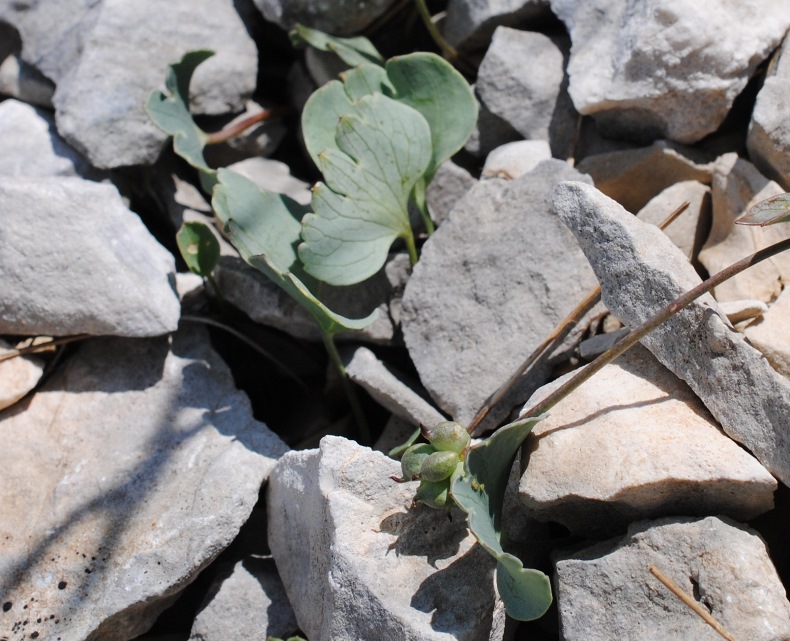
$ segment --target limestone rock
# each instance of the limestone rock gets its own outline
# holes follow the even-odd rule
[[[0,411],[14,404],[32,390],[41,378],[44,370],[43,364],[40,359],[33,356],[20,356],[0,362]],[[7,341],[0,340],[0,357],[7,355],[14,349]]]
[[[502,639],[505,610],[495,594],[492,559],[467,531],[464,515],[456,510],[450,514],[423,506],[409,507],[418,483],[397,484],[388,477],[400,474],[400,463],[345,439],[330,436],[323,438],[318,449],[286,453],[270,478],[267,490],[269,544],[301,629],[311,641],[355,641],[360,639],[448,641]]]
[[[705,240],[709,227],[711,216],[711,191],[708,186],[696,181],[683,181],[666,188],[639,210],[637,217],[641,220],[658,226],[675,210],[686,201],[690,206],[674,221],[663,231],[683,252],[689,258],[695,257]]]
[[[505,27],[498,27],[479,69],[476,85],[476,91],[490,112],[507,122],[526,139],[549,140],[549,129],[552,122],[564,76],[563,65],[563,54],[550,38],[540,33],[516,30]],[[541,64],[532,64],[539,59]]]
[[[437,226],[448,218],[450,212],[455,205],[477,182],[467,170],[448,160],[441,165],[426,191],[426,199],[432,219]]]
[[[478,95],[478,119],[475,127],[464,147],[467,152],[476,157],[485,157],[496,148],[510,142],[517,141],[523,138],[509,123],[494,114],[480,101]]]
[[[226,574],[217,578],[195,619],[190,635],[190,641],[225,641],[244,638],[249,641],[266,641],[270,637],[285,638],[298,629],[295,618],[281,581],[271,560],[253,556],[249,556],[234,564]]]
[[[785,190],[790,190],[790,127],[784,109],[790,89],[790,38],[786,37],[773,67],[769,72],[757,97],[747,137],[747,145],[751,159],[762,171],[782,185]]]
[[[429,427],[447,419],[414,389],[419,386],[405,380],[403,375],[395,372],[376,357],[372,351],[364,347],[358,347],[345,364],[348,377],[367,391],[374,400],[395,415],[407,421],[414,427],[422,426]]]
[[[703,162],[704,158],[690,149],[663,141],[658,141],[650,146],[637,149],[629,149],[604,153],[587,157],[578,163],[577,168],[580,172],[589,174],[599,190],[618,202],[629,211],[636,213],[641,209],[653,198],[676,183],[692,180],[706,184],[710,184],[712,177],[712,166]]]
[[[751,299],[745,299],[747,300],[729,301],[720,302],[719,305],[721,310],[727,317],[730,322],[734,325],[741,322],[761,317],[768,311],[768,306],[762,301]]]
[[[450,0],[447,4],[447,12],[443,27],[444,36],[451,45],[469,50],[483,46],[488,43],[494,30],[499,26],[515,26],[528,21],[544,17],[549,13],[547,0]]]
[[[260,487],[286,446],[262,424],[253,419],[247,398],[235,389],[229,370],[211,349],[205,332],[183,331],[172,336],[146,340],[101,338],[86,343],[26,405],[0,414],[0,460],[4,490],[0,496],[0,540],[4,541],[0,564],[0,587],[5,605],[0,616],[0,629],[18,638],[131,639],[147,630],[157,616],[237,534],[257,501]]]
[[[257,68],[257,51],[233,5],[232,0],[198,0],[186,4],[153,0],[138,0],[132,3],[121,0],[102,0],[100,10],[82,36],[79,58],[58,80],[54,99],[58,131],[99,169],[154,163],[165,144],[166,138],[144,111],[144,105],[151,91],[163,85],[166,69],[188,51],[196,49],[210,49],[218,53],[197,69],[192,88],[192,106],[195,113],[220,114],[240,109],[255,87]]]
[[[85,333],[131,336],[153,336],[176,330],[181,306],[174,290],[174,258],[150,234],[136,214],[126,209],[115,187],[74,178],[51,178],[29,179],[0,177],[0,245],[4,248],[0,256],[0,333],[62,335]]]
[[[715,273],[757,250],[784,239],[788,236],[782,225],[762,227],[735,225],[734,221],[759,201],[784,192],[779,185],[763,176],[751,163],[738,157],[736,153],[728,153],[719,158],[715,164],[712,188],[713,214],[712,229],[698,259],[711,274]],[[790,256],[785,252],[760,263],[716,287],[714,294],[719,301],[755,298],[768,303],[780,293],[782,284],[790,283]]]
[[[753,530],[723,518],[709,517],[704,519],[672,518],[634,524],[624,539],[604,542],[561,558],[556,563],[556,584],[562,638],[568,641],[665,641],[669,639],[693,639],[697,641],[718,641],[722,638],[695,613],[667,589],[648,569],[653,566],[666,575],[686,593],[693,596],[733,638],[757,641],[772,641],[790,636],[790,604],[763,541]]]
[[[546,140],[523,140],[505,144],[495,149],[487,156],[482,172],[482,178],[489,178],[496,177],[508,179],[514,179],[535,169],[540,162],[551,158],[551,148]]]
[[[85,178],[97,178],[101,175],[90,166],[86,159],[63,140],[56,130],[54,120],[47,112],[17,100],[9,99],[0,103],[0,176],[27,177],[81,176]]]
[[[55,85],[35,68],[14,55],[9,55],[0,65],[0,93],[28,103],[49,109],[54,109],[52,101],[54,95]]]
[[[686,382],[700,398],[728,435],[748,448],[769,471],[787,485],[790,480],[790,436],[787,431],[787,417],[790,413],[790,382],[771,368],[766,359],[732,328],[707,293],[641,340],[665,366]],[[677,247],[657,229],[638,220],[619,205],[588,185],[578,182],[561,184],[554,192],[554,205],[558,216],[572,229],[601,283],[603,301],[627,326],[635,327],[673,300],[699,283],[700,279]]]
[[[492,179],[479,182],[456,206],[449,217],[423,247],[421,258],[415,267],[404,294],[402,323],[405,342],[422,382],[440,408],[460,423],[468,423],[483,403],[513,374],[536,346],[595,284],[595,279],[571,236],[550,211],[550,196],[554,185],[567,178],[585,178],[562,161],[550,160],[515,181]],[[513,405],[520,404],[547,376],[546,367],[516,387],[511,398]],[[509,409],[505,401],[489,419],[503,418]]]
[[[757,67],[781,41],[790,24],[790,5],[783,0],[767,0],[763,2],[743,2],[739,0],[717,0],[702,7],[694,7],[685,0],[646,0],[642,2],[602,0],[550,0],[552,10],[568,27],[573,44],[568,70],[570,81],[569,91],[577,110],[582,114],[594,116],[599,126],[616,135],[644,139],[668,138],[683,143],[696,142],[719,127],[736,97],[744,88]]]
[[[782,293],[770,307],[763,317],[749,324],[745,329],[745,333],[750,342],[764,354],[776,371],[790,379],[790,288],[785,288]]]
[[[521,500],[531,517],[561,523],[574,533],[595,538],[616,533],[635,520],[670,515],[725,515],[745,521],[771,509],[777,482],[754,458],[721,432],[706,409],[685,383],[662,366],[645,348],[635,347],[612,363],[551,409],[549,417],[536,425],[529,438],[527,467],[520,481]],[[565,381],[573,372],[536,391],[527,406],[538,402]]]
[[[342,36],[358,33],[381,15],[393,4],[393,0],[334,0],[330,2],[312,2],[308,0],[252,0],[267,20],[276,24],[285,30],[292,30],[297,22],[333,35]]]

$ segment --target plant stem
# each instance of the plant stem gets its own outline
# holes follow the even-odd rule
[[[0,362],[1,362],[25,355],[40,352],[56,346],[63,345],[72,342],[84,340],[89,338],[93,335],[87,334],[80,334],[78,335],[56,338],[46,342],[32,345],[22,348],[13,350],[0,356]]]
[[[265,109],[236,123],[216,132],[206,134],[205,144],[216,144],[225,142],[239,135],[249,128],[258,123],[270,118],[289,114],[294,110],[290,107],[274,107],[269,109]]]
[[[416,184],[413,191],[413,200],[423,219],[428,236],[431,236],[435,230],[435,226],[431,218],[427,207],[426,198],[426,185],[423,177]]]
[[[427,30],[438,47],[448,60],[455,61],[458,57],[458,52],[453,46],[449,44],[439,31],[432,19],[425,0],[415,0],[415,3],[425,25]]]
[[[414,235],[411,229],[409,228],[408,233],[404,237],[406,244],[410,260],[410,265],[413,267],[418,261],[418,256],[415,241]]]
[[[330,359],[335,366],[339,374],[342,385],[356,422],[360,438],[361,444],[371,444],[372,440],[368,425],[353,383],[349,378],[341,358],[338,352],[332,335],[321,327],[321,333],[324,344]]]
[[[740,260],[717,273],[665,306],[660,311],[623,337],[619,342],[581,370],[544,399],[521,414],[522,417],[534,417],[544,413],[567,396],[604,367],[622,354],[685,307],[720,284],[748,268],[790,248],[790,237],[756,252]]]

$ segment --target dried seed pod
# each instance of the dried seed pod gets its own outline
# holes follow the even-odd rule
[[[462,452],[470,445],[471,439],[469,434],[460,423],[453,421],[445,421],[437,424],[432,429],[428,430],[428,438],[436,450],[454,452],[458,454]]]

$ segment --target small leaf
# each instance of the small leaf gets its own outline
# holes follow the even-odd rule
[[[432,53],[418,52],[390,59],[385,66],[388,78],[395,91],[393,98],[419,111],[429,123],[433,151],[431,164],[427,172],[426,184],[430,181],[440,165],[463,147],[476,125],[478,110],[477,102],[468,83],[447,61]]]
[[[336,129],[337,149],[328,148],[319,155],[319,164],[326,182],[314,186],[312,204],[314,213],[303,217],[302,243],[299,247],[299,254],[307,272],[318,279],[334,285],[347,285],[360,282],[376,273],[384,265],[390,246],[397,237],[412,239],[408,210],[409,195],[431,161],[430,133],[427,123],[420,113],[381,94],[371,94],[354,103],[354,111],[342,117]]]
[[[299,239],[300,226],[299,219],[304,213],[306,208],[283,195],[261,190],[247,178],[227,169],[220,169],[217,175],[218,183],[214,190],[212,205],[226,232],[244,260],[263,273],[290,295],[312,315],[325,333],[332,335],[340,331],[361,329],[371,324],[377,317],[376,311],[364,319],[349,319],[330,310],[313,295],[305,284],[294,272],[298,267],[295,246]]]
[[[203,149],[205,145],[206,135],[195,123],[189,110],[189,86],[196,67],[215,53],[210,51],[200,50],[186,53],[179,62],[170,66],[166,76],[165,85],[167,92],[155,91],[150,95],[145,107],[148,114],[159,128],[173,136],[173,143],[175,152],[203,174],[213,174],[213,170],[209,168],[203,156]]]
[[[220,255],[220,246],[218,241],[207,225],[199,222],[184,222],[176,234],[177,244],[180,252],[190,271],[204,278],[208,278],[214,270]]]
[[[781,222],[790,222],[790,193],[783,193],[761,201],[752,207],[747,213],[736,220],[736,224],[764,226]]]
[[[298,23],[290,34],[293,45],[299,47],[308,44],[319,50],[327,52],[333,52],[347,64],[352,67],[365,63],[372,63],[383,64],[383,59],[372,43],[365,37],[342,38],[329,35],[317,30],[309,28]]]
[[[327,83],[312,94],[305,104],[303,109],[301,121],[304,140],[308,153],[316,166],[320,168],[319,154],[329,148],[337,148],[335,139],[337,126],[342,115],[350,113],[353,109],[353,104],[340,81],[334,80]]]
[[[508,614],[519,620],[533,620],[543,615],[552,602],[550,582],[545,574],[537,570],[524,568],[520,560],[502,549],[500,539],[502,506],[511,468],[517,452],[536,423],[544,417],[521,419],[500,429],[485,441],[471,448],[467,453],[463,474],[454,473],[451,485],[451,493],[458,506],[468,514],[469,527],[483,548],[497,559],[497,584]]]
[[[385,93],[385,90],[391,94],[393,89],[389,82],[386,71],[382,67],[369,64],[365,64],[346,71],[341,76],[346,94],[352,101],[356,101],[365,96],[375,93]]]

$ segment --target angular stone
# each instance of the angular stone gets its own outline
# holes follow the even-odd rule
[[[150,234],[137,216],[126,208],[115,187],[74,178],[0,178],[0,246],[4,248],[0,255],[0,333],[58,336],[83,333],[99,335],[152,336],[174,331],[179,321],[180,305],[174,289],[174,259]]]
[[[24,102],[40,106],[54,111],[53,99],[55,88],[53,83],[36,69],[16,56],[11,54],[0,65],[0,93],[17,99]]]
[[[670,639],[693,639],[697,641],[720,641],[721,637],[650,572],[655,567],[710,612],[713,618],[735,639],[772,641],[790,636],[790,607],[782,584],[760,536],[751,529],[724,518],[709,517],[704,519],[672,518],[634,524],[624,539],[605,542],[562,557],[556,563],[556,586],[562,638],[568,641],[666,641]]]
[[[18,356],[7,360],[0,361],[0,410],[7,408],[17,402],[32,390],[40,380],[44,370],[44,366],[40,359],[33,356]],[[5,356],[15,350],[11,345],[0,339],[0,357]]]
[[[549,129],[552,122],[564,76],[562,51],[546,36],[535,32],[521,31],[504,27],[498,27],[479,69],[476,84],[476,91],[490,112],[507,122],[526,139],[549,140]],[[535,60],[540,60],[540,64],[529,64]]]
[[[267,486],[268,541],[301,629],[311,641],[355,641],[363,638],[390,641],[413,639],[432,641],[503,639],[504,609],[495,592],[493,577],[494,562],[467,530],[464,515],[456,510],[449,514],[423,506],[409,507],[418,483],[396,483],[388,477],[400,474],[400,463],[342,438],[326,436],[318,449],[292,452],[282,457]]]
[[[663,231],[690,259],[696,255],[705,240],[709,228],[711,216],[711,190],[708,186],[696,181],[683,181],[666,188],[639,210],[637,216],[640,220],[659,226],[674,210],[687,201],[690,206]]]
[[[602,0],[550,0],[552,10],[568,27],[573,44],[568,70],[570,81],[569,91],[577,110],[582,114],[594,116],[599,127],[617,136],[640,138],[644,141],[665,137],[683,143],[693,143],[716,130],[723,121],[736,97],[743,89],[759,65],[781,41],[790,24],[790,4],[782,0],[768,0],[758,4],[745,4],[739,0],[716,0],[703,11],[689,5],[688,0],[646,0],[642,2]]]
[[[17,100],[9,99],[0,103],[0,175],[31,178],[37,177],[76,176],[93,179],[100,178],[100,173],[91,167],[85,158],[63,140],[56,130],[54,120],[47,112]]]
[[[786,484],[790,483],[790,436],[787,430],[787,417],[790,413],[790,382],[772,369],[765,357],[747,343],[743,335],[735,331],[719,310],[713,298],[707,293],[646,336],[641,342],[669,369],[686,382],[700,398],[728,435],[748,448],[769,471]],[[554,192],[554,206],[558,216],[572,229],[601,283],[603,301],[627,326],[636,327],[664,306],[699,283],[699,277],[678,248],[659,229],[643,223],[588,184],[562,183]]]
[[[509,179],[517,178],[535,169],[540,162],[551,158],[551,148],[546,140],[523,140],[505,144],[495,149],[487,157],[482,172],[482,178],[489,178],[495,177]]]
[[[634,520],[672,515],[725,515],[745,521],[771,509],[777,483],[767,470],[719,429],[712,417],[688,386],[661,365],[644,347],[637,346],[607,366],[550,410],[550,416],[537,424],[529,437],[527,466],[520,482],[520,496],[529,516],[545,521],[558,521],[574,533],[593,538],[615,534]],[[526,406],[538,403],[574,373],[569,374],[536,391]]]
[[[450,212],[455,205],[478,181],[465,169],[448,160],[441,165],[426,191],[426,199],[432,219],[437,226],[448,218]]]
[[[373,399],[393,414],[407,421],[414,427],[422,426],[431,427],[447,419],[414,389],[420,387],[414,382],[404,380],[404,376],[394,371],[377,358],[372,351],[364,347],[358,347],[345,365],[346,371],[350,379],[367,391]]]
[[[267,641],[270,637],[286,638],[296,631],[297,627],[295,616],[286,596],[284,588],[272,560],[253,556],[248,556],[234,565],[215,581],[193,624],[190,635],[190,641],[225,641],[243,638],[249,641]]]
[[[361,31],[381,15],[393,4],[393,0],[367,0],[361,3],[356,0],[334,0],[330,2],[311,2],[307,0],[253,0],[265,19],[276,24],[286,31],[292,30],[297,23],[334,35],[341,36],[355,34]]]
[[[579,356],[582,360],[591,361],[598,356],[612,347],[624,337],[630,331],[626,328],[621,328],[615,330],[595,335],[588,339],[582,341],[579,345]]]
[[[636,213],[652,199],[666,189],[679,182],[693,180],[709,185],[712,178],[712,165],[705,164],[699,153],[684,147],[663,141],[658,141],[648,147],[610,152],[587,157],[578,163],[577,168],[581,173],[589,174],[599,190],[618,202],[630,212]]]
[[[775,370],[790,379],[790,288],[785,288],[761,319],[752,322],[745,328],[744,332],[751,344],[763,353]]]
[[[478,119],[475,127],[464,147],[467,152],[476,157],[485,157],[496,148],[507,143],[519,140],[523,138],[513,127],[504,120],[490,112],[484,104],[478,100]]]
[[[699,257],[700,263],[712,274],[758,250],[786,238],[787,234],[782,224],[764,227],[735,225],[734,221],[751,207],[760,201],[783,192],[780,186],[762,175],[751,163],[738,157],[736,153],[727,153],[715,162],[712,188],[713,218],[711,231]],[[769,302],[779,295],[782,284],[790,283],[790,254],[783,252],[750,268],[716,287],[714,293],[715,297],[721,301],[751,298]]]
[[[719,303],[720,309],[727,317],[730,322],[734,325],[741,322],[763,316],[768,310],[768,306],[762,301],[751,299],[746,300],[730,301],[726,301]]]
[[[0,460],[4,490],[0,496],[0,540],[4,541],[0,564],[0,586],[6,606],[0,614],[0,630],[18,630],[24,620],[25,637],[76,639],[130,639],[145,631],[157,616],[238,533],[258,498],[260,487],[286,446],[262,424],[253,419],[248,399],[235,389],[230,371],[210,347],[203,331],[185,331],[150,340],[103,338],[88,341],[25,405],[0,414]]]
[[[595,284],[595,279],[571,235],[550,211],[550,197],[553,186],[563,179],[584,179],[564,162],[552,160],[540,164],[535,170],[511,182],[495,179],[481,181],[456,206],[450,216],[426,243],[404,293],[402,323],[405,342],[422,382],[440,408],[460,423],[468,423],[484,402],[516,371],[529,354]],[[509,412],[508,403],[521,404],[547,377],[545,366],[515,387],[512,396],[488,417],[492,422]]]
[[[447,7],[447,14],[442,26],[443,34],[451,45],[469,50],[484,46],[489,42],[494,31],[499,26],[516,26],[528,21],[545,17],[550,14],[547,0],[449,0]]]
[[[138,0],[132,3],[121,0],[102,0],[101,9],[91,27],[83,33],[79,58],[58,81],[54,100],[58,129],[66,140],[86,156],[95,167],[113,168],[154,162],[165,145],[166,137],[145,112],[144,105],[152,90],[162,86],[168,65],[178,61],[185,52],[196,49],[210,49],[218,53],[197,69],[191,91],[193,112],[217,115],[241,109],[255,87],[257,68],[257,51],[233,5],[232,0],[198,0],[186,4],[153,0]]]
[[[790,190],[790,130],[785,109],[790,88],[790,39],[786,36],[777,58],[770,69],[758,94],[748,132],[747,142],[750,158],[761,171],[781,184],[785,190]]]

